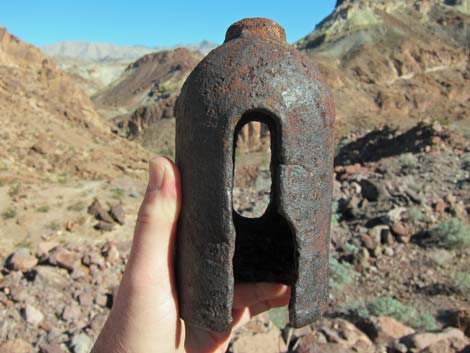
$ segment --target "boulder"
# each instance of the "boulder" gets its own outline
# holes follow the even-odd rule
[[[38,309],[35,306],[28,304],[23,311],[23,316],[26,322],[35,326],[38,326],[44,319],[44,314]]]
[[[368,327],[370,332],[367,332],[376,344],[385,344],[390,342],[415,333],[415,330],[403,324],[395,319],[391,317],[381,316],[376,317],[372,317],[370,318]]]
[[[35,256],[31,254],[30,250],[27,248],[19,248],[12,254],[8,257],[6,265],[10,269],[17,271],[27,272],[31,270],[31,269],[38,264],[38,260]]]

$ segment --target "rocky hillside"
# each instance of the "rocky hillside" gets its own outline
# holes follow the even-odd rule
[[[18,178],[25,180],[55,180],[61,175],[79,176],[89,178],[112,176],[123,172],[138,173],[140,168],[146,168],[142,160],[146,158],[146,152],[141,148],[111,134],[110,126],[102,120],[95,110],[92,102],[73,80],[58,68],[52,59],[45,58],[39,50],[8,33],[5,28],[0,28],[0,121],[2,125],[0,143],[0,184],[8,183]]]
[[[40,48],[43,53],[49,57],[53,57],[61,69],[71,75],[85,92],[91,96],[101,91],[120,77],[126,69],[128,65],[147,54],[178,48],[185,48],[189,50],[196,51],[206,54],[216,46],[215,44],[207,41],[202,41],[199,43],[183,45],[178,45],[174,47],[155,47],[132,45],[134,46],[117,45],[109,43],[81,42],[77,41],[66,41],[43,46]]]
[[[121,134],[132,139],[139,137],[146,140],[143,132],[150,136],[149,140],[154,140],[154,134],[167,133],[162,142],[168,145],[174,145],[174,122],[161,126],[167,122],[159,123],[161,119],[174,117],[174,105],[183,83],[188,75],[203,57],[201,53],[182,48],[166,51],[146,55],[128,66],[121,77],[105,89],[92,98],[101,113],[113,119]]]
[[[455,122],[461,126],[469,126],[470,108],[470,6],[469,0],[452,1],[430,0],[382,0],[378,1],[358,0],[339,0],[332,14],[317,26],[316,30],[295,44],[317,62],[334,92],[338,117],[338,127],[346,128],[360,124],[369,125],[392,120],[404,124],[410,124],[414,118],[426,117]]]
[[[332,14],[319,24],[313,32],[294,45],[316,62],[333,91],[337,113],[336,128],[341,135],[359,127],[373,127],[391,121],[402,126],[412,126],[419,118],[429,118],[470,131],[470,13],[468,0],[382,0],[378,1],[358,0],[343,0],[338,2]],[[148,83],[135,80],[129,86],[129,68],[123,79],[98,95],[95,100],[99,107],[115,115],[126,114],[116,121],[125,135],[134,138],[147,131],[149,135],[145,140],[172,140],[173,123],[154,123],[162,117],[171,116],[172,107],[181,85],[172,83],[157,91],[148,89]],[[166,55],[166,67],[179,64],[179,55]],[[128,86],[133,88],[131,105],[127,97],[120,103]],[[131,71],[147,70],[150,65],[141,66],[140,70]],[[153,128],[153,132],[148,131],[149,126]],[[186,73],[176,78],[185,77]],[[157,79],[160,86],[161,78]]]
[[[241,353],[468,353],[470,348],[470,264],[467,259],[470,254],[470,140],[438,125],[423,122],[407,130],[401,130],[390,126],[347,137],[338,146],[335,164],[334,199],[330,253],[330,305],[324,318],[315,324],[296,330],[286,326],[287,311],[284,307],[260,316],[237,331],[227,352]],[[64,219],[82,219],[79,226],[73,220],[42,232],[42,239],[33,243],[23,243],[0,255],[4,259],[0,269],[0,317],[8,319],[0,321],[0,352],[88,353],[108,314],[129,253],[132,228],[145,185],[141,185],[139,197],[132,196],[130,186],[121,185],[120,200],[115,199],[116,193],[101,193],[98,200],[88,193],[77,193],[76,198],[66,197],[61,204],[54,202],[42,217],[46,217],[62,208],[67,210]],[[234,193],[236,209],[248,217],[256,213],[260,201],[269,197],[269,164],[244,169]],[[3,214],[3,223],[15,223],[28,212],[32,214],[31,199],[15,195],[12,202],[21,214]],[[108,241],[98,240],[94,228],[111,235]],[[93,245],[78,245],[75,240],[81,236],[93,240]],[[53,201],[49,195],[44,201]]]

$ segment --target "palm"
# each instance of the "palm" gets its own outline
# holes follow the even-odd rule
[[[213,333],[185,325],[179,317],[178,302],[173,267],[174,243],[181,199],[178,169],[172,162],[163,158],[157,158],[150,161],[150,170],[149,183],[143,203],[139,211],[131,252],[116,299],[109,317],[92,351],[94,353],[172,353],[176,352],[193,353],[204,353],[225,352],[234,328],[248,321],[251,317],[272,307],[287,305],[289,299],[289,288],[283,285],[269,284],[239,284],[235,286],[233,302],[233,327],[225,333]]]

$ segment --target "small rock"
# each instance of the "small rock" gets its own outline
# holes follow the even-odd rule
[[[242,335],[234,339],[231,349],[233,353],[279,353],[287,351],[286,345],[282,337],[279,329],[273,325],[269,331],[265,333],[261,333],[252,335]]]
[[[94,301],[95,301],[96,304],[102,307],[106,307],[108,302],[108,298],[106,294],[102,293],[98,293],[95,297]]]
[[[0,352],[3,353],[32,353],[34,352],[33,348],[30,344],[26,342],[21,339],[13,339],[15,340],[8,341],[1,343],[0,344]]]
[[[434,207],[436,212],[441,213],[445,212],[447,205],[445,201],[441,199],[438,199],[435,203]]]
[[[77,254],[70,251],[62,247],[58,247],[49,257],[49,262],[54,265],[57,265],[71,271],[80,266],[80,260]]]
[[[432,122],[432,129],[437,133],[441,133],[443,131],[443,127],[442,126],[439,122],[439,120],[438,122],[437,120]]]
[[[66,275],[67,277],[67,272],[63,269],[47,266],[39,265],[34,268],[34,282],[45,287],[51,287],[57,289],[63,289],[67,284]]]
[[[7,260],[7,267],[12,270],[26,272],[31,270],[38,262],[37,257],[33,256],[28,248],[19,248],[12,254],[11,254]]]
[[[410,229],[400,222],[394,222],[391,226],[391,230],[394,235],[396,236],[399,241],[405,243],[409,243],[409,242],[411,238],[411,233]]]
[[[39,154],[44,155],[51,154],[53,151],[54,153],[54,146],[51,142],[44,140],[39,140],[36,144],[31,147],[31,150]]]
[[[87,266],[96,265],[101,268],[103,268],[105,265],[105,261],[103,257],[99,254],[95,252],[93,252],[88,254],[87,254],[82,257],[82,263]]]
[[[435,344],[440,341],[445,340],[451,340],[453,339],[463,341],[467,341],[463,332],[458,329],[454,328],[448,328],[443,331],[436,333],[427,332],[425,333],[418,333],[414,335],[403,338],[403,343],[416,351],[421,351]]]
[[[391,245],[395,243],[395,239],[389,229],[386,229],[388,230],[382,232],[381,235],[381,240],[382,244]]]
[[[315,338],[312,338],[312,336],[305,336],[307,337],[302,337],[299,341],[297,350],[295,351],[298,353],[353,353],[353,351],[349,349],[338,344],[334,344],[324,343],[315,342]]]
[[[58,246],[60,244],[56,241],[42,241],[38,244],[37,249],[37,254],[39,257],[46,256],[47,256],[49,252]]]
[[[382,344],[390,342],[415,333],[413,329],[401,323],[395,319],[391,317],[381,316],[370,318],[370,332],[365,332],[371,337],[373,337],[374,342],[377,344]]]
[[[88,213],[94,216],[99,220],[109,223],[113,223],[113,220],[111,216],[106,212],[101,203],[98,199],[95,199],[88,209]]]
[[[63,320],[67,322],[75,322],[79,320],[81,315],[81,310],[79,306],[76,304],[72,304],[70,305],[66,305],[61,315]]]
[[[115,244],[107,244],[107,245],[104,250],[103,248],[103,253],[107,261],[113,264],[117,262],[119,260],[120,256],[119,250]]]
[[[453,315],[454,322],[453,324],[468,336],[470,336],[470,309],[468,310],[463,309],[456,311]]]
[[[10,296],[13,301],[18,302],[24,302],[28,298],[28,294],[26,290],[23,286],[16,285],[11,287],[10,288]]]
[[[372,346],[372,343],[366,334],[359,329],[354,325],[348,321],[341,319],[335,319],[326,323],[319,329],[325,336],[330,343],[334,343],[339,344],[347,348],[357,347],[359,345],[364,346]]]
[[[357,163],[353,165],[349,165],[344,167],[344,171],[348,174],[357,174],[365,172],[367,172],[367,169],[361,166],[361,164]]]
[[[451,209],[451,211],[452,215],[462,220],[465,220],[467,217],[467,213],[465,205],[461,202],[457,202]]]
[[[37,326],[44,320],[44,316],[42,312],[34,306],[27,304],[23,312],[23,314],[25,321],[32,325]]]
[[[76,353],[89,353],[92,347],[93,342],[92,341],[90,337],[84,333],[80,333],[78,334],[74,334],[71,340],[71,347],[73,348],[73,352]]]
[[[124,224],[125,220],[125,212],[121,204],[116,204],[111,207],[109,212],[112,218],[118,223],[122,225]]]
[[[390,353],[406,353],[408,352],[408,348],[403,344],[397,341],[392,341],[394,342],[389,343],[387,347],[387,352]]]
[[[409,198],[410,198],[412,202],[419,204],[423,203],[422,197],[416,192],[415,191],[408,188],[407,188],[405,192]]]
[[[468,340],[464,340],[453,338],[451,339],[447,339],[436,342],[432,344],[425,349],[419,352],[422,353],[466,353],[470,351],[470,346],[467,346]]]
[[[372,238],[372,237],[366,234],[361,236],[361,239],[365,247],[370,250],[373,250],[379,247],[380,243]]]
[[[392,223],[401,221],[402,217],[402,215],[406,212],[406,208],[402,207],[398,207],[388,211],[387,216],[387,217]]]
[[[372,181],[367,179],[363,179],[360,183],[363,197],[370,201],[374,202],[385,197],[387,193],[385,189],[382,185],[375,181]]]
[[[79,294],[78,299],[79,302],[81,306],[91,306],[93,303],[93,298],[91,294],[87,292],[83,292]]]
[[[383,243],[384,239],[386,239],[388,234],[390,233],[390,229],[389,226],[385,225],[378,225],[369,230],[369,234],[373,240],[379,243]]]
[[[385,247],[383,251],[385,256],[393,257],[395,254],[394,250],[392,249],[394,248],[389,247]]]
[[[351,184],[351,188],[352,188],[355,194],[361,194],[362,189],[361,188],[360,184],[356,182],[352,182]]]
[[[58,344],[66,342],[68,339],[68,338],[67,334],[56,327],[53,327],[48,331],[47,336],[47,341],[49,342],[60,343]]]
[[[72,279],[75,280],[88,276],[90,271],[89,270],[86,266],[80,265],[79,265],[72,271],[71,276]]]
[[[79,228],[80,224],[81,223],[74,220],[70,220],[65,223],[65,229],[70,232],[72,232],[78,228]]]
[[[38,345],[41,353],[66,353],[66,350],[63,348],[58,344],[50,344],[42,342]]]
[[[136,198],[141,196],[140,195],[139,193],[135,191],[130,191],[132,192],[129,192],[128,196],[132,198]]]
[[[94,227],[95,229],[103,231],[112,231],[114,227],[114,225],[115,224],[102,221],[99,221]]]
[[[452,207],[456,204],[457,200],[455,196],[450,192],[446,195],[445,200],[445,202],[446,200],[451,207]]]
[[[359,250],[355,256],[355,264],[363,269],[368,267],[370,258],[369,252],[367,249],[363,248],[359,249]]]

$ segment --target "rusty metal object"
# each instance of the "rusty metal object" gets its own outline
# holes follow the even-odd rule
[[[191,73],[184,85],[176,106],[176,160],[181,173],[183,204],[178,228],[176,270],[181,316],[188,324],[219,332],[227,330],[232,322],[232,301],[235,282],[276,282],[288,284],[293,288],[289,307],[290,323],[297,328],[313,322],[324,310],[328,294],[328,248],[331,211],[334,109],[330,92],[313,63],[305,56],[286,43],[284,29],[272,20],[260,18],[238,21],[228,29],[224,44],[211,52]],[[270,128],[272,157],[271,164],[272,186],[270,203],[263,217],[254,219],[244,218],[233,210],[232,195],[236,136],[241,127],[248,121],[261,121]]]

